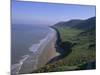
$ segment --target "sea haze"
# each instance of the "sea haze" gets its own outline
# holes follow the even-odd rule
[[[35,46],[35,44],[40,43],[42,39],[44,39],[49,32],[50,31],[49,27],[45,27],[41,26],[43,27],[39,26],[25,25],[20,25],[12,24],[11,33],[11,41],[12,39],[11,44],[11,63],[12,65],[17,63],[21,60],[23,56],[28,55],[30,55],[28,54],[32,52],[28,49],[34,44]]]

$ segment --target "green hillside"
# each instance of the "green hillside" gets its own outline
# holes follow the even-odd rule
[[[57,23],[53,26],[57,27],[72,27],[82,22],[83,20],[78,19],[74,19],[72,20],[66,21]]]
[[[73,26],[72,28],[83,29],[84,30],[88,30],[92,28],[95,28],[96,21],[96,17],[91,17],[93,18],[89,18],[80,22],[79,24]]]
[[[58,31],[60,35],[61,41],[59,45],[59,47],[60,47],[58,52],[60,52],[62,48],[63,52],[59,57],[58,55],[59,59],[56,60],[51,62],[51,63],[46,64],[45,66],[33,72],[48,72],[63,71],[81,70],[91,69],[95,69],[96,67],[95,68],[96,58],[96,41],[94,40],[96,40],[95,36],[96,38],[95,34],[96,36],[95,32],[96,34],[95,29],[95,18],[96,17],[92,18],[86,20],[79,24],[75,25],[77,27],[70,27],[70,28],[66,26],[67,27],[63,26],[65,27],[61,26],[56,26],[58,25],[53,26],[57,31],[58,29]],[[83,27],[83,24],[87,24],[85,25]]]

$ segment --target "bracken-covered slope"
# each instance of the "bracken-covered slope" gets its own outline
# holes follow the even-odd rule
[[[92,18],[87,19],[76,25],[71,28],[74,28],[87,30],[93,28],[95,28],[96,17],[92,17]]]
[[[95,25],[96,17],[94,17],[84,20],[76,20],[78,19],[74,20],[76,19],[64,22],[60,22],[54,25],[54,27],[68,27],[72,28],[81,29],[87,30],[91,28],[95,27]]]
[[[72,20],[71,20],[64,22],[60,22],[55,24],[54,27],[72,27],[82,22],[84,20],[74,19]]]

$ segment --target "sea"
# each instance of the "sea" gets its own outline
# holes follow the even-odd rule
[[[13,24],[11,27],[11,69],[17,68],[15,67],[20,64],[19,63],[19,62],[24,59],[24,61],[27,56],[28,55],[29,55],[33,52],[37,51],[37,49],[39,45],[37,44],[41,43],[44,38],[46,38],[46,37],[50,32],[50,28],[46,26],[42,26],[28,25],[21,25],[23,24],[19,25]]]

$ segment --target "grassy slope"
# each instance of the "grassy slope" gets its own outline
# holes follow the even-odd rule
[[[60,59],[60,60],[53,63],[47,65],[36,71],[37,72],[46,72],[61,71],[67,71],[72,70],[81,69],[80,66],[86,63],[93,61],[95,61],[95,30],[94,28],[87,31],[78,30],[78,29],[69,28],[63,27],[65,28],[61,27],[57,27],[57,28],[59,31],[61,35],[62,42],[64,42],[68,41],[72,43],[73,45],[71,49],[72,49],[72,50],[69,55],[68,55],[62,59]]]
[[[66,60],[67,61],[63,61],[68,65],[73,65],[82,64],[80,63],[90,60],[88,61],[96,59],[95,58],[95,47],[90,47],[92,48],[88,47],[93,44],[95,44],[95,40],[94,29],[93,32],[91,31],[93,34],[94,35],[90,35],[89,33],[90,31],[85,32],[87,33],[83,33],[86,35],[79,34],[84,32],[82,32],[82,31],[74,29],[70,29],[62,28],[64,29],[59,28],[60,34],[61,32],[61,37],[63,41],[70,41],[71,43],[75,43],[75,44],[72,48],[72,52],[70,53],[71,54],[62,60]],[[67,34],[64,34],[65,33]]]

